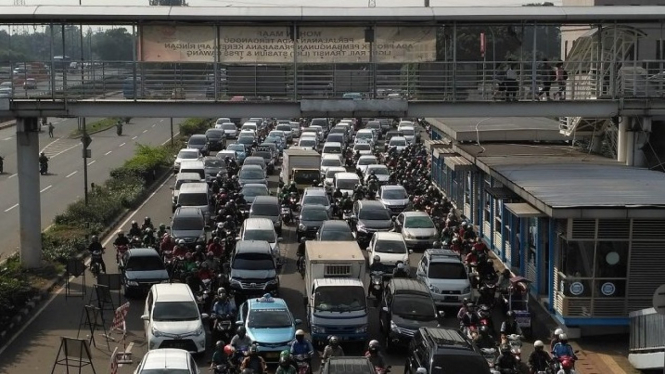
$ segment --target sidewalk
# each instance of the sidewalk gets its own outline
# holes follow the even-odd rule
[[[0,130],[15,126],[16,122],[15,120],[10,120],[12,121],[8,121],[0,123]]]

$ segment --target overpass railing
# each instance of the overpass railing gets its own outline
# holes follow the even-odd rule
[[[84,99],[177,100],[211,101],[218,100],[273,100],[296,101],[302,99],[329,99],[338,98],[361,99],[373,98],[448,101],[495,101],[513,97],[518,100],[547,100],[547,79],[550,79],[549,98],[555,100],[611,100],[619,98],[644,98],[665,96],[665,61],[611,62],[604,61],[579,63],[567,60],[563,66],[585,66],[584,70],[566,71],[566,79],[557,81],[554,69],[532,61],[440,62],[400,64],[374,63],[318,64],[232,64],[210,63],[167,63],[112,61],[98,61],[79,64],[75,67],[59,66],[48,61],[14,63],[4,67],[4,75],[0,73],[0,97],[12,97],[17,99],[64,100]],[[517,77],[516,81],[506,80],[506,68],[511,65]]]

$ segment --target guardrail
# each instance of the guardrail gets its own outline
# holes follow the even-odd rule
[[[602,61],[566,61],[563,66],[566,73],[533,61],[443,62],[400,64],[370,63],[328,64],[279,64],[161,63],[116,61],[86,63],[73,70],[50,66],[50,62],[36,62],[12,64],[12,73],[19,67],[19,72],[8,79],[26,81],[30,74],[20,66],[43,65],[50,72],[55,72],[55,77],[39,81],[37,89],[14,88],[14,98],[55,99],[80,99],[103,96],[106,91],[121,91],[127,100],[190,100],[199,101],[255,99],[295,101],[302,99],[346,98],[353,99],[379,98],[392,99],[455,101],[544,100],[548,98],[552,100],[613,100],[619,98],[648,98],[665,96],[665,61],[612,62]],[[513,72],[507,73],[509,65]]]

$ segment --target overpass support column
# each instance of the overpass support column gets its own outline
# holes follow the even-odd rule
[[[617,161],[622,163],[626,162],[627,154],[627,149],[628,133],[630,117],[624,116],[620,118],[618,125],[617,142]]]
[[[41,213],[40,190],[38,118],[17,118],[17,168],[19,189],[20,245],[20,254],[21,264],[27,268],[38,268],[41,264],[42,247],[41,236]]]

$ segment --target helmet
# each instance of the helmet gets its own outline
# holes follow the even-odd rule
[[[373,258],[373,262],[376,263],[380,263],[381,261],[380,257],[379,255],[375,255]]]
[[[283,367],[287,367],[290,363],[290,360],[286,357],[281,357],[279,361],[279,365]]]
[[[244,336],[246,334],[246,330],[244,326],[239,326],[236,331],[238,335],[240,335]]]
[[[152,233],[152,229],[148,228],[146,228],[145,232],[146,234],[150,234]]]
[[[380,344],[378,340],[371,340],[368,345],[369,349],[374,348],[378,349],[380,345]]]
[[[405,266],[403,262],[398,262],[396,266],[398,268],[396,269],[403,270]]]
[[[479,330],[482,335],[486,335],[489,334],[489,327],[486,325],[482,325]]]
[[[505,355],[510,354],[511,350],[509,345],[505,344],[503,344],[502,346],[501,344],[500,350],[501,354]]]
[[[567,357],[561,360],[561,365],[564,370],[569,370],[573,368],[573,360]]]
[[[544,347],[544,343],[540,340],[538,340],[534,342],[534,348],[542,348]]]
[[[203,251],[203,246],[201,245],[196,245],[195,250],[198,252]]]
[[[208,263],[204,262],[202,262],[200,266],[204,269],[207,269],[208,267]]]
[[[258,353],[258,349],[256,345],[252,344],[249,348],[248,353],[250,354],[254,354]]]
[[[131,224],[132,226],[136,226],[137,224],[137,222],[136,221],[132,221]]]
[[[164,223],[160,223],[159,225],[159,229],[161,230],[165,230],[166,229],[166,225]]]
[[[98,241],[98,237],[95,235],[94,234],[91,238],[92,243],[93,242],[97,242]]]
[[[147,217],[147,215],[144,219],[144,223],[150,223],[151,221],[150,217]]]
[[[512,311],[508,311],[506,314],[507,317],[509,318],[513,318],[515,317],[515,313]]]
[[[219,222],[217,225],[217,228],[220,230],[222,230],[224,227],[223,223]]]
[[[330,345],[335,346],[337,346],[339,343],[339,339],[335,336],[330,336],[328,339]]]
[[[185,245],[186,243],[184,239],[179,239],[177,243],[179,245]]]
[[[564,333],[563,329],[559,328],[557,328],[554,332],[554,336],[558,338],[559,336],[560,335]]]
[[[291,354],[289,349],[286,349],[280,352],[280,359],[284,358],[289,359],[291,358]]]
[[[228,344],[224,346],[224,352],[227,356],[231,356],[235,353],[235,349],[232,345]]]
[[[304,336],[305,334],[304,330],[300,329],[298,329],[295,334],[295,336]]]
[[[563,333],[561,334],[559,334],[559,340],[562,341],[567,341],[568,339],[567,334]]]
[[[220,239],[217,237],[216,236],[213,240],[213,243],[218,244],[220,243]]]
[[[223,287],[219,287],[217,291],[217,295],[219,296],[226,295],[226,289]]]
[[[120,230],[119,230],[115,233],[119,236],[123,236],[124,235],[124,231]]]
[[[221,341],[217,341],[215,345],[216,349],[222,348],[224,346],[224,342],[220,340]]]
[[[441,246],[441,242],[437,241],[433,242],[433,247],[436,248],[440,248]]]

